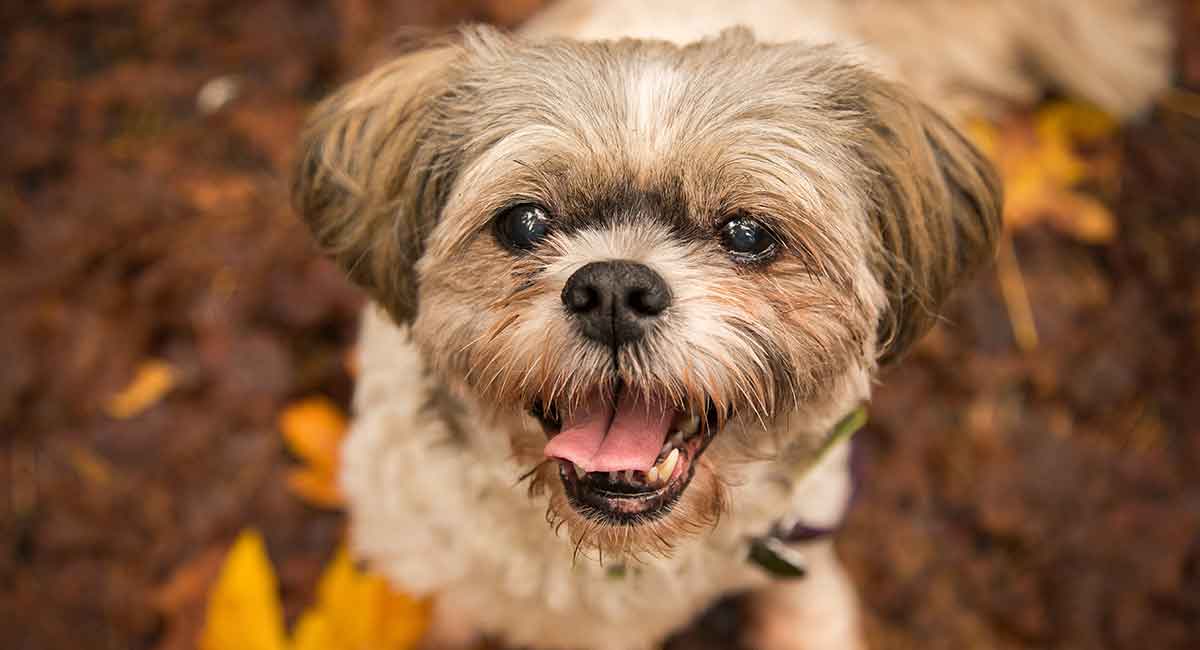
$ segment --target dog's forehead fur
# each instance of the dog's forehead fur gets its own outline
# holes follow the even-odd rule
[[[489,29],[465,29],[457,41],[432,45],[398,58],[344,88],[315,111],[305,135],[293,194],[319,241],[399,322],[411,321],[418,312],[418,260],[448,259],[466,250],[503,206],[522,200],[545,202],[562,230],[613,219],[656,219],[672,223],[677,235],[714,238],[715,223],[735,212],[750,213],[779,234],[784,252],[804,264],[796,270],[823,276],[848,292],[870,290],[849,285],[865,263],[890,302],[879,318],[879,351],[888,359],[902,352],[931,325],[950,290],[990,256],[998,229],[1000,194],[994,171],[951,125],[898,86],[871,72],[842,48],[804,44],[764,45],[741,29],[689,46],[630,40],[593,43],[513,39]]]
[[[554,211],[555,227],[568,230],[619,219],[657,219],[670,224],[681,237],[710,239],[720,221],[735,213],[750,213],[781,235],[785,246],[811,257],[816,249],[827,253],[822,265],[864,254],[863,197],[851,190],[865,171],[852,149],[863,139],[866,107],[852,80],[863,73],[831,47],[758,45],[745,31],[733,30],[720,38],[685,47],[646,41],[497,43],[485,37],[469,38],[436,110],[441,119],[438,132],[463,152],[464,164],[444,213],[451,227],[433,238],[432,247],[458,245],[503,206],[521,199],[542,202]],[[844,279],[849,269],[836,269]]]

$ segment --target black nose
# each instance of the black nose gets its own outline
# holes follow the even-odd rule
[[[671,302],[670,290],[661,276],[643,264],[622,260],[587,263],[575,272],[565,284],[561,298],[568,311],[574,315],[585,336],[600,343],[616,346],[635,341],[642,337],[646,325],[664,312]]]

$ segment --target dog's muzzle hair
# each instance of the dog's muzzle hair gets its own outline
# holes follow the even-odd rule
[[[999,225],[1000,192],[995,173],[974,148],[943,118],[899,87],[832,46],[759,44],[741,29],[685,47],[646,41],[592,42],[515,40],[488,29],[472,27],[453,39],[416,48],[342,89],[317,108],[305,133],[294,188],[296,205],[318,240],[398,323],[406,324],[437,377],[507,425],[517,459],[534,466],[534,485],[548,490],[552,521],[566,521],[576,542],[629,551],[666,549],[682,534],[714,521],[724,505],[723,484],[756,444],[768,438],[782,448],[816,432],[793,430],[788,421],[795,413],[835,410],[867,382],[879,362],[897,358],[930,326],[949,292],[992,254]]]

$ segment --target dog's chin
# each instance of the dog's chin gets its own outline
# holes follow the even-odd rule
[[[556,524],[566,524],[576,548],[598,549],[608,555],[667,554],[679,538],[716,524],[725,502],[724,493],[714,465],[703,456],[727,419],[708,402],[695,413],[682,411],[676,413],[669,432],[652,468],[648,470],[585,471],[568,460],[552,459],[545,464],[541,478],[553,490],[548,518]],[[548,440],[559,434],[563,423],[536,401],[529,410],[540,422]]]

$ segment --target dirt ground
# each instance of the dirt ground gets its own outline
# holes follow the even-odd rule
[[[127,2],[120,0],[5,2],[0,10],[0,352],[0,644],[12,650],[97,648],[174,650],[191,647],[203,614],[206,579],[237,532],[252,525],[265,533],[290,618],[312,600],[316,578],[344,532],[342,515],[306,506],[285,489],[284,474],[292,463],[276,431],[276,416],[288,401],[322,393],[345,405],[352,385],[344,363],[362,298],[315,250],[289,209],[286,187],[293,142],[306,110],[361,60],[366,45],[398,24],[444,24],[469,18],[511,23],[533,2],[383,3],[304,0]],[[861,438],[865,470],[861,496],[838,543],[865,602],[867,633],[875,648],[1200,648],[1200,119],[1195,103],[1162,106],[1120,135],[1120,188],[1104,196],[1119,217],[1117,236],[1108,244],[1084,245],[1043,226],[1022,230],[1014,239],[1041,342],[1032,352],[1017,349],[995,273],[987,273],[954,304],[948,319],[904,364],[885,373]],[[115,419],[104,408],[146,359],[164,359],[177,373],[171,393],[136,418]],[[1200,4],[1180,1],[1178,89],[1200,91]],[[725,647],[740,618],[733,603],[672,645],[677,648]]]

